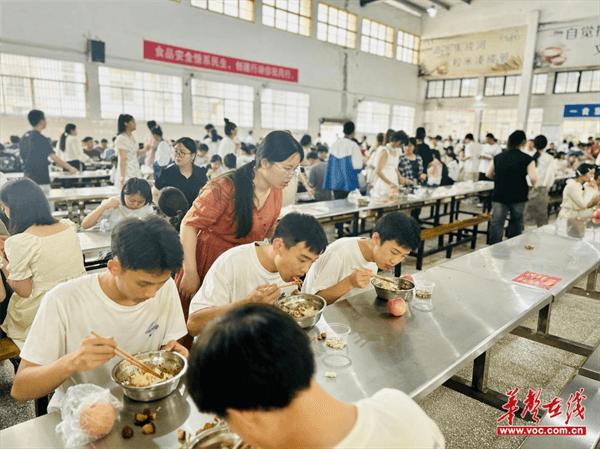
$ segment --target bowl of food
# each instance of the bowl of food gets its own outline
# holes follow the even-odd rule
[[[251,449],[251,446],[243,442],[241,438],[230,430],[226,424],[220,424],[214,427],[196,434],[184,447],[187,449]]]
[[[406,279],[394,277],[395,278],[387,278],[387,280],[380,278],[372,278],[371,283],[375,289],[377,296],[382,299],[387,300],[399,298],[409,301],[413,296],[415,285],[414,283]]]
[[[315,295],[303,293],[279,298],[275,303],[275,305],[288,314],[303,328],[311,328],[318,322],[327,303],[322,297]]]
[[[176,390],[180,380],[186,372],[188,366],[187,359],[178,353],[170,351],[161,350],[136,353],[134,357],[154,370],[163,377],[158,378],[151,374],[144,372],[126,360],[122,360],[114,366],[110,376],[116,383],[122,387],[125,396],[136,401],[150,402],[164,398]]]

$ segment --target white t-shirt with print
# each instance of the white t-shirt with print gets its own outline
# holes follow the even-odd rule
[[[369,269],[376,273],[378,268],[376,263],[367,261],[362,254],[359,245],[360,237],[348,237],[339,239],[328,245],[325,251],[310,268],[304,281],[302,291],[306,293],[315,294],[319,291],[329,288],[333,286],[352,273],[355,268],[362,268]],[[343,297],[350,296],[350,292]]]
[[[48,365],[63,356],[79,349],[81,340],[89,336],[92,330],[100,335],[113,337],[119,346],[131,354],[158,349],[170,340],[176,340],[188,334],[178,293],[174,282],[171,278],[160,288],[155,296],[135,306],[125,306],[118,304],[109,298],[100,287],[98,274],[81,277],[61,284],[48,292],[44,297],[21,352],[21,358],[37,365]],[[91,371],[78,372],[58,387],[49,405],[53,410],[59,407],[66,390],[72,385],[90,383],[103,387],[111,388],[116,385],[111,379],[111,370],[120,359],[116,356],[107,363]]]
[[[428,417],[424,411],[410,398],[402,392],[394,389],[382,389],[371,397],[357,402],[357,420],[351,431],[334,449],[364,449],[368,448],[379,449],[443,449],[445,445],[445,440],[436,423]]]
[[[218,257],[207,273],[200,289],[193,298],[190,304],[190,314],[198,310],[232,304],[248,296],[258,285],[273,284],[281,285],[285,283],[278,272],[273,273],[268,271],[260,262],[256,251],[258,243],[253,243],[241,245],[228,250]],[[290,293],[294,290],[294,286],[283,289],[283,293]]]

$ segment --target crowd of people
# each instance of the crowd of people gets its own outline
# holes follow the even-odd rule
[[[91,137],[78,141],[76,124],[67,124],[55,147],[42,133],[47,124],[43,112],[34,110],[27,116],[32,129],[14,142],[23,162],[25,178],[9,181],[0,190],[0,218],[5,228],[0,244],[2,330],[22,351],[11,394],[18,400],[29,400],[53,393],[50,408],[57,408],[69,386],[86,382],[108,387],[117,344],[131,353],[166,348],[190,357],[189,390],[200,410],[221,415],[247,442],[264,447],[444,447],[444,439],[435,423],[409,398],[399,391],[384,390],[356,404],[345,404],[328,395],[314,379],[315,365],[307,336],[289,317],[272,307],[276,299],[296,288],[280,286],[305,277],[301,291],[322,296],[329,305],[366,286],[378,270],[392,270],[420,244],[419,214],[390,213],[378,219],[370,237],[345,237],[329,244],[323,227],[314,217],[291,212],[280,218],[282,207],[294,202],[300,187],[317,201],[347,198],[356,189],[376,200],[394,200],[401,190],[449,185],[459,181],[494,180],[490,243],[502,241],[508,216],[507,238],[522,233],[525,215],[530,215],[538,226],[547,223],[548,192],[558,171],[576,165],[575,177],[566,184],[561,216],[590,216],[600,199],[594,157],[600,157],[600,139],[580,151],[553,147],[542,134],[529,141],[523,131],[512,132],[504,149],[490,133],[482,146],[470,133],[461,142],[428,136],[421,126],[412,137],[400,129],[378,134],[374,145],[356,139],[354,122],[344,123],[343,136],[329,146],[304,135],[298,142],[289,131],[272,131],[255,143],[252,135],[240,143],[235,123],[225,119],[223,138],[211,124],[201,140],[184,137],[169,141],[156,121],[147,122],[151,138],[140,144],[135,138],[136,118],[121,113],[112,145],[104,138],[99,149]],[[96,159],[115,160],[114,179],[121,196],[107,199],[82,219],[81,228],[111,232],[111,258],[105,272],[86,275],[75,223],[54,219],[45,194],[50,188],[49,161],[72,173]],[[290,419],[324,432],[299,432],[276,424]],[[153,185],[141,176],[144,164],[154,173]],[[243,389],[233,376],[242,371],[246,375]],[[90,336],[91,330],[111,338]]]

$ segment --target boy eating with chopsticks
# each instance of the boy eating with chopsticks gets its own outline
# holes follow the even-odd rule
[[[176,341],[187,333],[178,293],[171,275],[181,267],[183,252],[178,234],[167,221],[155,216],[141,220],[134,217],[123,221],[112,231],[111,242],[112,258],[108,263],[108,270],[99,274],[92,274],[63,283],[48,292],[43,299],[21,353],[22,360],[14,381],[11,393],[16,400],[29,400],[45,396],[56,390],[49,405],[49,410],[59,408],[67,388],[75,384],[90,383],[104,387],[112,387],[111,370],[120,359],[114,358],[117,345],[131,354],[158,349],[172,350],[187,356],[187,350]],[[92,336],[95,331],[100,337]]]
[[[195,336],[212,320],[224,314],[237,305],[244,303],[256,303],[273,304],[282,293],[299,289],[296,280],[304,275],[327,246],[327,238],[321,225],[313,216],[297,213],[291,213],[284,216],[277,225],[270,243],[262,244],[256,242],[235,247],[222,254],[210,268],[200,289],[193,298],[190,305],[190,313],[187,324],[190,335]]]
[[[420,227],[416,221],[401,212],[392,212],[378,219],[370,238],[352,237],[338,239],[327,247],[325,252],[307,273],[302,290],[304,292],[321,296],[330,304],[347,295],[354,289],[362,289],[367,287],[371,278],[376,274],[378,269],[385,270],[391,270],[408,256],[410,252],[418,247],[420,240]]]

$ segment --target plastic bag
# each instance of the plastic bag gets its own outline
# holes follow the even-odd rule
[[[78,447],[86,445],[99,439],[110,433],[119,416],[119,412],[122,407],[121,403],[108,390],[92,384],[80,384],[69,388],[63,400],[61,408],[62,421],[56,426],[56,432],[63,437],[66,447]]]
[[[355,190],[349,193],[347,197],[347,201],[351,203],[351,204],[358,205],[358,201],[362,196],[359,190],[357,189],[355,189]]]

